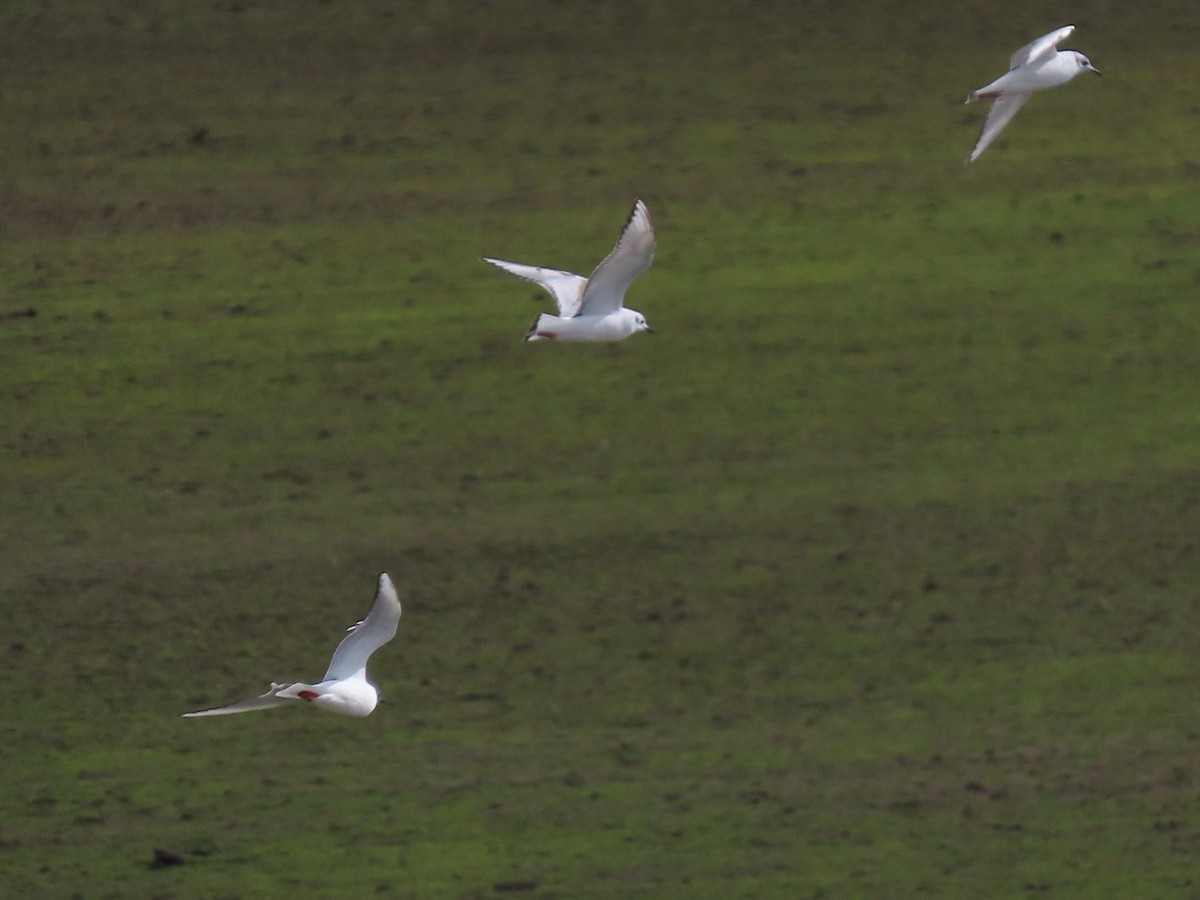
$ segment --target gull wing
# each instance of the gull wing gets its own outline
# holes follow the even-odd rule
[[[576,315],[587,283],[587,279],[569,272],[541,267],[531,266],[490,258],[482,258],[486,262],[492,264],[512,274],[535,283],[542,287],[554,297],[559,310],[559,315],[564,318]]]
[[[613,250],[596,268],[586,283],[580,308],[577,314],[604,315],[617,311],[622,307],[625,293],[635,278],[651,267],[656,245],[652,222],[645,203],[637,198]]]
[[[369,658],[375,650],[392,639],[396,633],[401,613],[401,605],[391,580],[387,573],[382,573],[379,577],[378,589],[372,606],[366,618],[352,626],[334,654],[322,681],[335,681],[349,678],[365,670]]]
[[[975,145],[969,157],[968,162],[974,161],[996,138],[1007,125],[1031,95],[1027,92],[1017,93],[1003,93],[993,102]]]
[[[1067,38],[1073,31],[1075,26],[1067,25],[1040,37],[1016,51],[1010,59],[1010,71],[1019,67],[1040,62],[1052,56],[1056,51],[1057,45]]]
[[[289,684],[273,684],[269,691],[258,697],[237,702],[221,707],[192,712],[184,713],[182,717],[198,717],[228,715],[277,707],[294,702],[295,698],[281,697],[277,696],[278,692],[290,686]]]

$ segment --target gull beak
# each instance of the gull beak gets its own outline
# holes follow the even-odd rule
[[[1094,73],[1098,75],[1102,75],[1102,72],[1099,70],[1093,65],[1089,65],[1089,67]]]
[[[647,333],[651,334],[655,334],[656,333],[654,329],[648,326],[643,330]]]

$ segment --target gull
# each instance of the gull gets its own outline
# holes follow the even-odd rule
[[[982,99],[995,99],[967,162],[974,161],[995,139],[1034,92],[1066,83],[1085,70],[1101,74],[1082,53],[1071,50],[1057,50],[1057,46],[1073,32],[1075,26],[1067,25],[1045,35],[1016,51],[1010,59],[1010,70],[998,79],[970,94],[967,103]]]
[[[512,274],[538,284],[553,296],[558,306],[559,315],[539,314],[525,336],[526,341],[550,340],[602,342],[618,342],[639,331],[654,333],[641,313],[623,306],[624,296],[634,279],[649,268],[653,260],[655,241],[653,226],[645,203],[637,198],[613,250],[595,269],[589,279],[564,271],[526,265],[490,258],[483,260]]]
[[[227,715],[286,705],[297,700],[304,701],[331,712],[349,716],[365,717],[374,710],[378,702],[378,689],[366,678],[366,665],[372,653],[395,636],[401,613],[401,606],[395,589],[387,573],[379,575],[377,594],[367,617],[349,628],[349,632],[336,649],[323,679],[318,684],[294,683],[272,683],[271,688],[261,696],[220,707],[182,714],[186,717]]]

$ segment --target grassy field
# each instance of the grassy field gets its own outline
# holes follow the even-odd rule
[[[0,598],[7,686],[0,726],[0,882],[13,897],[1020,897],[1191,897],[1200,892],[1200,730],[1195,723],[1200,571],[1200,260],[1195,63],[1200,14],[1193,3],[1030,5],[865,3],[299,2],[143,0],[119,4],[13,0],[0,11],[0,367]],[[526,345],[519,338],[548,297],[478,261],[484,255],[587,272],[608,251],[635,195],[646,199],[658,230],[658,258],[627,298],[659,332],[610,347]],[[406,610],[397,637],[371,664],[385,701],[370,719],[348,720],[304,709],[193,722],[178,713],[259,693],[271,679],[318,678],[342,629],[366,612],[380,570],[393,574]],[[1105,73],[1035,97],[979,162],[962,165],[986,110],[961,99],[999,74],[1016,47],[1068,20],[1079,26],[1071,41]]]

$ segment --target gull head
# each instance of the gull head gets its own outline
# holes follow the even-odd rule
[[[1076,51],[1071,51],[1073,54],[1079,70],[1089,70],[1098,75],[1102,74],[1099,70],[1095,68],[1086,56]]]
[[[637,332],[641,331],[646,333],[655,334],[654,330],[649,326],[644,316],[638,312],[630,310],[632,320],[633,332]]]

